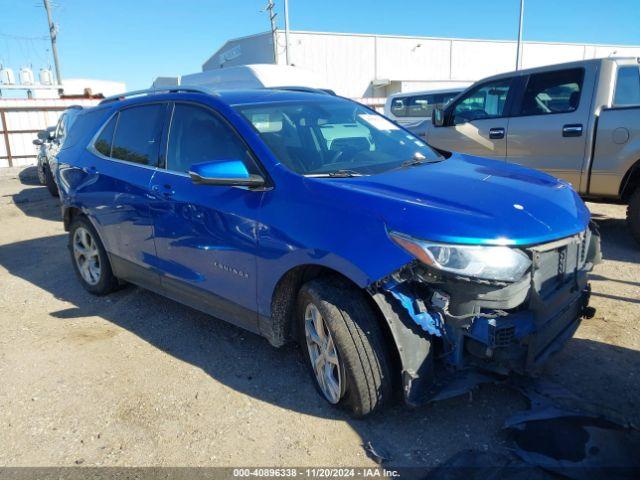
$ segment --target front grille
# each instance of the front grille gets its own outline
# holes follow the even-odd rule
[[[505,347],[511,344],[515,337],[515,326],[506,326],[504,327],[493,327],[490,331],[490,345],[497,347]]]

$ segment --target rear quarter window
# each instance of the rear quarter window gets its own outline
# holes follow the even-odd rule
[[[70,148],[80,143],[86,145],[97,130],[103,123],[110,112],[109,110],[101,109],[96,110],[92,109],[85,109],[82,113],[78,114],[76,118],[68,129],[66,137],[61,147],[61,151]]]

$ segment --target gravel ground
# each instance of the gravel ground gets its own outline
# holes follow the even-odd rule
[[[35,182],[34,170],[0,169],[0,452],[0,466],[330,466],[374,466],[362,447],[369,442],[392,458],[392,464],[434,466],[464,449],[492,451],[506,444],[501,428],[505,418],[528,405],[520,395],[502,385],[485,385],[471,394],[412,411],[397,405],[372,418],[356,421],[324,404],[314,390],[297,348],[273,349],[267,341],[147,291],[132,286],[107,297],[95,298],[81,289],[72,272],[57,201]],[[624,206],[589,205],[601,228],[605,261],[593,273],[593,304],[597,309],[597,317],[583,323],[573,340],[551,362],[544,375],[560,383],[587,400],[607,406],[640,423],[640,250],[625,229]]]

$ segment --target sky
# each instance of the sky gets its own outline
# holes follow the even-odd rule
[[[129,90],[147,88],[156,76],[173,76],[200,71],[202,63],[229,39],[270,30],[269,19],[263,10],[268,0],[52,0],[54,20],[59,27],[58,46],[62,78],[91,78],[125,81]],[[395,0],[289,0],[290,29],[326,31],[491,39],[516,39],[519,0]],[[640,45],[640,0],[526,0],[523,38],[527,40],[567,42]],[[52,64],[46,15],[41,0],[0,0],[0,63],[16,70],[30,64],[35,71]],[[283,0],[275,0],[278,14],[278,26],[284,29]]]

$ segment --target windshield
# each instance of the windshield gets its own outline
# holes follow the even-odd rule
[[[291,170],[303,175],[336,175],[347,176],[376,174],[405,165],[442,160],[440,156],[417,137],[407,132],[382,116],[355,103],[333,97],[326,100],[253,106],[240,106],[236,109],[251,123],[278,159]]]

